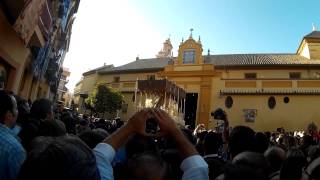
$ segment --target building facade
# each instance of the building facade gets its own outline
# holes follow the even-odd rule
[[[68,82],[68,77],[70,76],[70,72],[68,68],[64,68],[63,66],[63,71],[60,77],[60,79],[57,92],[57,100],[62,103],[66,106],[70,104],[69,102],[70,100],[69,96],[69,92],[66,86],[66,85]]]
[[[184,120],[186,124],[193,125],[203,123],[209,127],[214,127],[217,123],[209,114],[217,108],[223,108],[227,113],[231,126],[242,125],[249,126],[257,130],[274,130],[280,127],[290,130],[305,130],[308,124],[313,122],[320,126],[320,31],[315,30],[303,37],[296,53],[290,54],[235,54],[211,55],[209,50],[204,56],[201,41],[193,39],[192,35],[180,44],[177,57],[167,56],[160,56],[150,59],[140,59],[118,67],[102,67],[83,74],[83,78],[77,89],[79,94],[90,94],[97,82],[104,82],[123,93],[126,107],[121,110],[120,115],[123,119],[128,119],[136,110],[134,99],[137,79],[167,79],[182,88],[186,91]],[[164,55],[164,48],[158,55]],[[170,43],[170,39],[164,43]]]
[[[72,26],[74,19],[73,15],[77,12],[80,0],[62,0],[58,1],[52,0],[14,0],[2,0],[0,3],[0,89],[9,90],[26,99],[34,100],[38,98],[45,98],[56,99],[56,95],[58,87],[59,80],[62,73],[62,66],[65,55],[68,50]]]

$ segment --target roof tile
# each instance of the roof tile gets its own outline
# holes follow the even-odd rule
[[[320,31],[314,31],[310,33],[305,36],[304,38],[320,38]]]
[[[207,56],[203,59],[205,59],[205,63],[213,64],[216,66],[245,66],[266,65],[264,66],[273,65],[296,65],[315,64],[320,65],[320,60],[310,60],[302,56],[294,54],[227,54],[225,55],[215,55]]]
[[[227,54],[223,55],[216,55],[204,56],[204,63],[208,64],[212,64],[216,66],[275,66],[281,66],[312,65],[316,65],[320,66],[320,60],[310,60],[302,56],[294,54]],[[143,71],[154,70],[161,70],[170,62],[170,58],[153,58],[149,59],[143,59],[137,60],[121,66],[110,68],[100,70],[99,73],[104,73],[129,72],[138,71],[145,70]]]

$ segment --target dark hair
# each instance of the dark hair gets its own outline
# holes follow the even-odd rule
[[[306,135],[304,136],[303,137],[303,145],[305,146],[314,145],[313,137],[310,135]]]
[[[76,138],[68,136],[65,136],[56,138],[48,137],[39,137],[34,140],[32,144],[32,149],[23,165],[22,165],[18,179],[23,180],[27,179],[40,180],[44,179],[51,180],[63,179],[84,180],[96,180],[100,179],[100,175],[97,167],[95,157],[91,150],[80,140]]]
[[[279,171],[282,165],[282,164],[286,158],[286,156],[285,151],[281,148],[276,146],[272,146],[265,151],[264,155],[270,166],[272,172],[274,172]]]
[[[246,126],[236,126],[231,132],[229,138],[229,143],[228,145],[231,156],[234,157],[238,154],[245,151],[254,151],[255,147],[255,132],[250,128]]]
[[[43,121],[41,122],[38,130],[38,135],[36,136],[47,136],[56,137],[66,135],[66,129],[63,123],[59,120],[52,120],[48,121]]]
[[[82,126],[87,126],[89,124],[87,120],[85,119],[80,119],[79,124]]]
[[[281,168],[280,173],[280,179],[281,179],[300,180],[302,176],[302,169],[306,164],[306,159],[302,151],[296,148],[291,148],[293,149],[289,149],[287,153],[287,158],[284,162]]]
[[[217,153],[219,149],[222,144],[222,139],[221,135],[211,131],[209,132],[208,132],[204,139],[204,146],[203,144],[204,149],[204,153],[207,154],[215,154]]]
[[[161,157],[156,154],[150,152],[148,153],[144,153],[133,156],[130,160],[129,158],[127,166],[128,171],[127,176],[128,174],[128,179],[135,180],[152,180],[156,178],[162,177],[164,179],[166,178],[168,170],[167,168],[167,164],[163,160]]]
[[[255,136],[256,146],[256,151],[260,153],[264,153],[268,148],[269,144],[269,141],[267,137],[264,133],[258,132],[257,132]]]
[[[264,133],[268,139],[269,141],[272,135],[271,132],[268,131],[264,132]]]
[[[296,147],[297,143],[296,138],[291,135],[287,136],[286,137],[288,148],[291,148]]]
[[[225,169],[224,174],[224,180],[237,180],[241,179],[250,180],[268,180],[268,165],[262,154],[253,152],[243,152],[241,153],[240,153],[233,159],[232,164],[228,164]]]
[[[225,169],[224,174],[224,179],[222,180],[268,180],[268,177],[253,170],[252,168],[244,166],[240,166],[232,164],[228,164]]]
[[[89,131],[85,131],[81,133],[78,135],[81,140],[92,149],[96,147],[97,144],[102,142],[102,141],[106,138],[97,132],[91,131],[91,130]]]
[[[226,120],[227,118],[226,112],[222,109],[221,108],[217,108],[215,111],[211,112],[211,116],[215,118],[214,119]]]
[[[19,114],[18,112],[17,123],[21,124],[25,122],[26,121],[27,121],[30,111],[30,107],[27,101],[27,100],[24,99],[18,96],[15,96],[15,98],[17,102],[17,107]]]
[[[22,145],[25,148],[27,152],[29,152],[31,148],[30,146],[32,141],[35,137],[42,136],[48,136],[55,137],[62,136],[66,134],[66,130],[64,125],[61,121],[57,120],[52,120],[48,121],[48,120],[43,121],[39,120],[41,119],[29,118],[26,122],[22,123],[21,130],[18,135],[20,137]]]
[[[38,99],[40,100],[36,100],[32,105],[30,112],[30,116],[34,118],[40,119],[44,119],[46,118],[48,113],[50,113],[52,110],[52,104],[50,100],[46,99]]]
[[[297,148],[292,148],[288,150],[287,153],[287,159],[292,158],[299,166],[303,167],[305,166],[307,161],[306,162],[306,158],[301,150]]]
[[[269,171],[269,166],[266,159],[264,157],[261,153],[254,152],[250,152],[246,151],[246,152],[239,153],[238,155],[233,158],[232,163],[233,164],[237,167],[248,169],[250,169],[262,177],[268,177]]]
[[[12,100],[11,95],[10,95],[4,91],[2,90],[0,90],[0,103],[1,101],[0,106],[0,123],[4,123],[5,114],[9,111],[9,112],[13,113],[14,106],[14,102]]]
[[[158,152],[158,148],[157,148],[156,144],[152,138],[143,136],[138,134],[136,134],[129,139],[125,146],[126,154],[126,158],[129,159],[134,156],[145,152],[154,152],[154,153]]]
[[[76,134],[76,121],[73,117],[72,113],[68,111],[66,111],[62,113],[61,120],[64,124],[69,135],[70,134]]]
[[[320,147],[315,145],[314,146],[310,146],[308,152],[308,158],[309,162],[311,162],[315,159],[319,157],[320,157]]]
[[[105,138],[109,136],[109,133],[105,130],[101,128],[100,128],[93,129],[93,132],[95,132],[104,137]]]

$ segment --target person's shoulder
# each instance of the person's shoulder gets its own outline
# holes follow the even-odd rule
[[[20,126],[22,126],[22,130],[26,129],[31,130],[36,129],[40,126],[41,122],[41,120],[34,118],[29,118]]]
[[[11,134],[9,133],[0,133],[0,146],[2,150],[15,151],[13,152],[20,151],[22,149],[23,149],[21,144],[18,139]]]

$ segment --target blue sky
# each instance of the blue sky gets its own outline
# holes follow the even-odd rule
[[[253,53],[295,53],[303,36],[311,32],[313,23],[320,28],[320,0],[194,0],[81,0],[80,7],[73,27],[70,48],[63,65],[71,70],[71,76],[68,85],[68,89],[73,90],[75,83],[80,80],[82,72],[107,64],[121,65],[134,60],[137,55],[141,58],[153,58],[161,48],[163,42],[170,34],[174,48],[173,52],[175,56],[182,38],[187,39],[190,33],[189,29],[193,28],[194,39],[200,35],[204,50],[203,55],[210,48],[212,54]]]
[[[320,1],[318,0],[236,0],[202,0],[204,1],[188,0],[164,1],[137,0],[130,3],[147,17],[149,22],[162,32],[171,33],[176,44],[180,41],[182,36],[187,37],[189,28],[193,26],[195,35],[201,35],[203,44],[206,49],[209,48],[215,53],[261,53],[265,52],[269,53],[278,52],[295,52],[300,41],[303,35],[310,32],[312,27],[312,22],[320,26]]]

